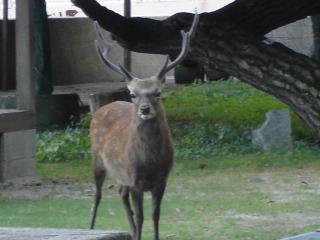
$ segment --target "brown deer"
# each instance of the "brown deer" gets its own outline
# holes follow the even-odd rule
[[[159,228],[160,206],[165,189],[168,175],[173,164],[174,152],[171,135],[161,101],[161,97],[166,73],[172,69],[184,59],[188,53],[190,42],[190,37],[194,32],[199,20],[198,14],[196,14],[190,32],[181,31],[183,42],[181,52],[177,58],[169,64],[168,58],[159,73],[152,77],[145,79],[139,79],[135,77],[122,66],[111,63],[107,56],[112,46],[105,40],[97,23],[95,25],[97,35],[96,46],[98,54],[104,64],[125,77],[132,101],[132,103],[119,101],[108,104],[98,109],[92,119],[90,127],[90,134],[96,190],[92,212],[91,230],[94,228],[97,210],[101,197],[101,190],[107,171],[120,185],[120,193],[128,219],[134,240],[140,240],[143,221],[143,195],[145,191],[151,191],[153,210],[152,214],[154,231],[154,240],[159,240]],[[131,195],[134,211],[134,215],[132,210],[129,195]]]

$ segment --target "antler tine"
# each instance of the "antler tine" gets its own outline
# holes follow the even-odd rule
[[[199,21],[199,15],[197,11],[197,9],[195,9],[195,14],[193,22],[191,27],[189,31],[190,38],[192,38],[194,35],[196,31]]]
[[[94,25],[97,37],[97,40],[95,40],[96,49],[99,57],[102,62],[114,71],[120,74],[125,77],[126,80],[130,81],[134,78],[132,74],[128,71],[120,64],[115,64],[111,62],[108,58],[108,54],[112,48],[112,44],[108,42],[107,42],[102,33],[99,25],[95,20]]]
[[[177,58],[169,64],[168,63],[168,58],[164,65],[158,74],[158,78],[161,79],[163,79],[166,73],[168,72],[184,60],[188,53],[190,46],[190,40],[193,35],[194,35],[199,22],[199,14],[196,12],[194,17],[192,25],[188,33],[182,30],[180,31],[182,38],[182,44],[181,51]]]

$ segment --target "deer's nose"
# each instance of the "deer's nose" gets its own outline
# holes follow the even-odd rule
[[[148,105],[142,105],[140,108],[141,113],[145,115],[146,115],[150,113],[150,106]]]

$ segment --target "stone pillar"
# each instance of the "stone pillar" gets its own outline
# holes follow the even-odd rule
[[[5,181],[23,177],[35,177],[36,175],[35,149],[36,143],[35,134],[35,130],[22,130],[24,131],[9,132],[1,134],[0,139],[0,181]]]
[[[17,92],[17,108],[21,110],[27,110],[35,113],[35,85],[34,62],[35,59],[34,54],[34,0],[17,0],[16,3],[16,70]]]
[[[293,144],[292,137],[291,120],[289,112],[286,108],[283,110],[272,110],[266,114],[266,120],[259,129],[255,129],[252,133],[252,143],[264,151],[273,151],[281,149],[288,149],[292,148]]]
[[[17,96],[17,111],[12,113],[13,118],[2,119],[4,124],[11,127],[3,130],[0,133],[0,181],[4,181],[15,178],[22,177],[32,177],[36,175],[36,171],[35,148],[36,144],[35,125],[34,123],[21,129],[19,115],[23,111],[27,117],[27,121],[34,119],[35,113],[35,91],[34,68],[34,0],[16,0],[16,66]]]

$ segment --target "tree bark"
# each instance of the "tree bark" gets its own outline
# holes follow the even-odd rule
[[[236,77],[242,81],[250,84],[276,97],[290,106],[298,115],[316,134],[320,139],[320,63],[306,56],[297,53],[280,44],[264,39],[264,35],[274,29],[307,16],[320,13],[320,0],[237,0],[236,1],[215,12],[201,14],[199,27],[193,40],[189,58],[203,64],[207,71],[216,70]],[[112,33],[114,37],[121,45],[130,50],[145,53],[168,54],[172,57],[179,51],[181,38],[179,33],[181,29],[188,30],[193,18],[193,14],[183,13],[176,14],[162,21],[145,18],[133,18],[127,19],[101,6],[93,0],[73,0],[89,17],[98,21],[103,28]]]

